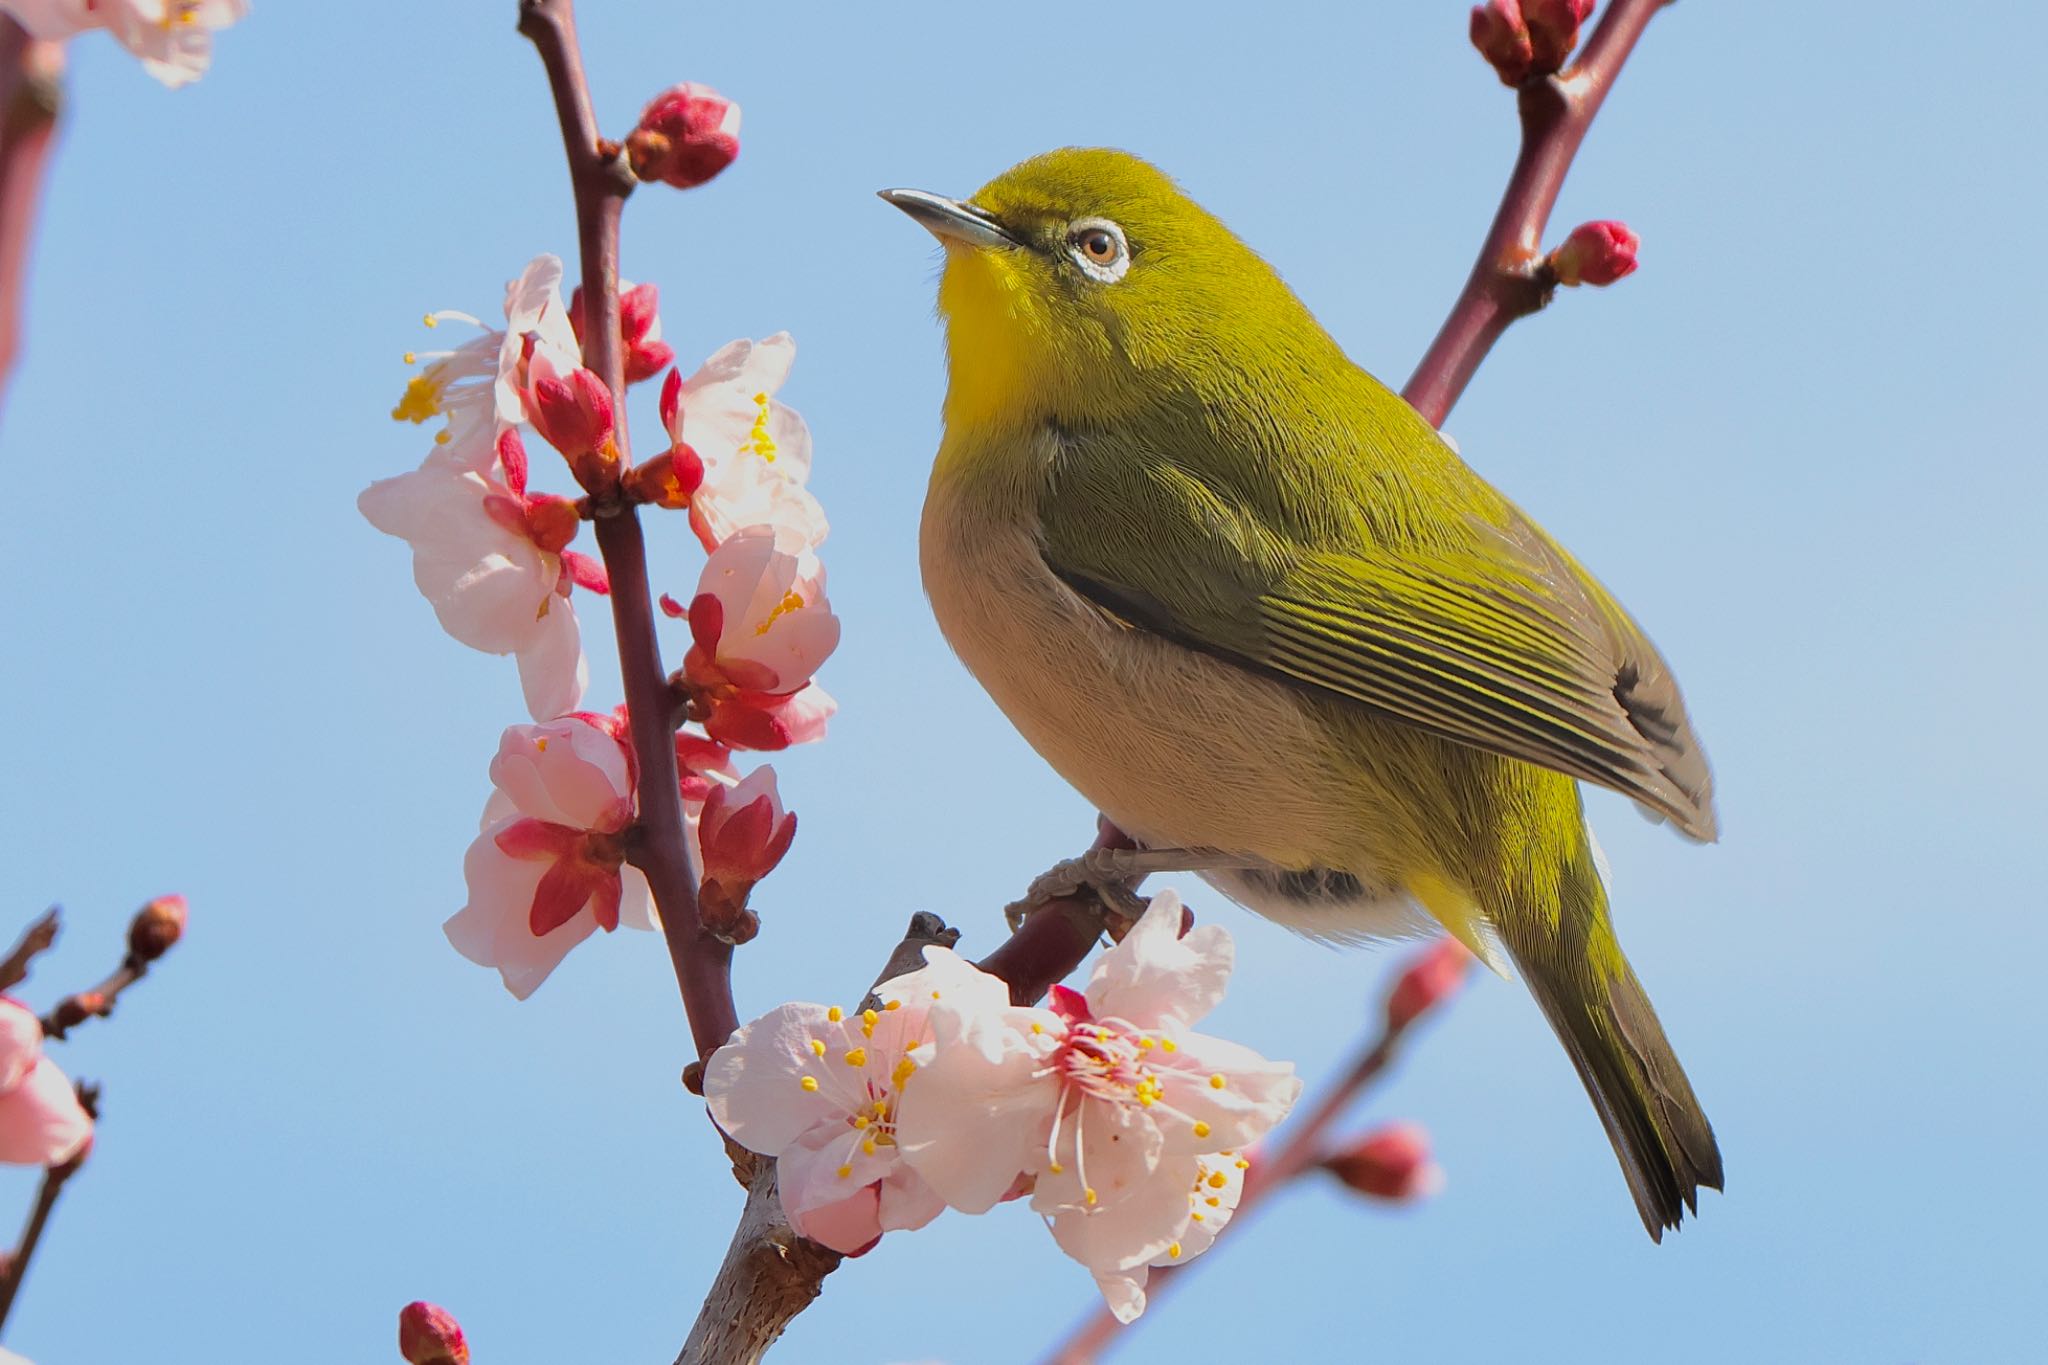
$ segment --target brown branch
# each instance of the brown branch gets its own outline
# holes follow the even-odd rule
[[[0,964],[0,993],[9,990],[27,978],[32,960],[53,945],[60,926],[60,908],[53,906],[25,929],[14,947]]]
[[[40,1021],[46,1037],[62,1041],[70,1031],[89,1018],[109,1016],[120,994],[147,974],[149,964],[130,954],[116,970],[91,989],[75,993],[64,998]]]
[[[27,263],[45,169],[52,145],[61,98],[62,46],[34,40],[11,16],[0,14],[0,399],[18,357]]]
[[[1570,165],[1616,76],[1651,18],[1667,0],[1612,0],[1572,67],[1554,76],[1533,77],[1517,90],[1522,142],[1515,166],[1477,260],[1456,303],[1402,393],[1432,425],[1440,427],[1491,348],[1512,322],[1547,305],[1556,283],[1544,265],[1540,242]]]
[[[611,583],[610,599],[638,773],[639,825],[628,854],[649,881],[700,1059],[728,1040],[738,1023],[730,982],[731,947],[702,928],[698,903],[699,871],[687,835],[678,780],[668,674],[661,661],[642,527],[636,509],[614,497],[594,497],[595,534]],[[612,392],[620,463],[630,468],[618,288],[619,226],[623,202],[636,183],[614,146],[601,143],[577,40],[573,0],[521,0],[518,27],[540,54],[556,106],[574,191],[585,309],[583,362]]]
[[[34,1205],[17,1248],[0,1271],[0,1329],[4,1327],[49,1218],[65,1184],[83,1165],[92,1148],[89,1140],[85,1147],[66,1162],[47,1168]],[[90,1117],[98,1118],[99,1086],[81,1082],[76,1087],[77,1099]]]
[[[1342,1075],[1326,1089],[1311,1112],[1287,1125],[1285,1142],[1273,1154],[1256,1159],[1246,1174],[1240,1199],[1230,1223],[1218,1237],[1222,1242],[1274,1192],[1319,1165],[1325,1155],[1328,1134],[1338,1119],[1370,1086],[1398,1054],[1399,1045],[1409,1031],[1408,1024],[1389,1024],[1357,1053]],[[1105,1308],[1097,1307],[1070,1335],[1046,1356],[1047,1365],[1090,1365],[1121,1337],[1123,1325]],[[1149,1308],[1198,1261],[1184,1264],[1152,1268],[1145,1289]]]

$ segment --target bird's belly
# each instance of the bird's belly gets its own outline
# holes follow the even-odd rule
[[[922,540],[923,581],[948,643],[1034,749],[1116,825],[1147,846],[1212,848],[1249,855],[1282,870],[1340,868],[1359,884],[1359,900],[1396,894],[1401,880],[1376,852],[1373,828],[1383,816],[1375,790],[1360,788],[1354,736],[1332,727],[1326,712],[1291,689],[1115,620],[1073,592],[1050,572],[1028,530],[981,516],[935,486],[926,507]],[[1240,882],[1223,889],[1265,913],[1291,919],[1246,890]]]

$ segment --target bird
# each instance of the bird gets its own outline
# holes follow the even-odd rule
[[[1645,1228],[1656,1241],[1724,1177],[1715,1134],[1611,925],[1603,861],[1587,827],[1578,782],[1611,787],[1697,842],[1716,838],[1711,775],[1671,669],[1630,615],[1564,548],[1472,469],[1416,410],[1351,360],[1265,260],[1152,164],[1117,149],[1062,148],[1019,163],[964,200],[909,188],[879,191],[944,245],[938,297],[948,371],[943,427],[919,526],[920,572],[948,645],[1031,746],[1138,847],[1091,852],[1084,868],[1103,877],[1193,870],[1244,907],[1314,938],[1345,944],[1446,929],[1497,969],[1504,949],[1568,1054],[1612,1143]]]

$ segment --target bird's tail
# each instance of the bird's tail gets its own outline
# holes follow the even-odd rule
[[[1653,1241],[1680,1224],[1683,1210],[1696,1212],[1698,1187],[1722,1188],[1723,1168],[1713,1131],[1642,987],[1622,953],[1608,916],[1606,892],[1585,840],[1565,872],[1560,888],[1561,911],[1554,915],[1531,911],[1494,917],[1498,931],[1539,1006],[1566,1049],[1596,1108],[1625,1174],[1643,1222]]]

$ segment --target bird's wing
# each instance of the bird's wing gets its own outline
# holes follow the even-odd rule
[[[1291,683],[1348,698],[1450,740],[1532,763],[1617,790],[1698,840],[1715,838],[1711,777],[1670,669],[1628,614],[1552,540],[1504,500],[1456,527],[1389,546],[1307,506],[1284,527],[1270,502],[1260,508],[1172,459],[1089,459],[1083,443],[1070,443],[1039,506],[1047,564],[1074,590],[1129,624]],[[1344,492],[1325,486],[1312,496],[1327,500]],[[1301,528],[1312,521],[1322,533],[1304,539]]]

